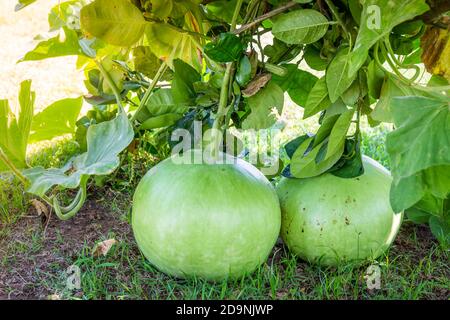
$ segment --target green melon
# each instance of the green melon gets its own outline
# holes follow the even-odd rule
[[[274,189],[262,173],[245,161],[226,155],[228,164],[178,164],[200,152],[188,152],[182,156],[176,155],[165,160],[150,170],[140,182],[134,196],[132,216],[132,225],[137,244],[147,259],[162,272],[178,277],[199,277],[211,280],[240,277],[253,271],[265,262],[275,243],[280,231],[281,216],[278,198]]]
[[[392,243],[399,229],[402,219],[403,213],[394,213],[390,205],[389,195],[392,179],[388,170],[372,159],[364,157],[363,161],[365,170],[364,174],[356,178],[346,179],[338,177],[328,173],[313,178],[301,179],[294,179],[282,178],[277,187],[282,213],[282,222],[281,235],[285,243],[292,252],[305,260],[324,265],[336,265],[342,262],[357,261],[361,262],[365,260],[379,257]]]

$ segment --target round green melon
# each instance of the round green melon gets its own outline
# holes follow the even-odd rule
[[[266,260],[278,237],[281,223],[281,215],[278,197],[274,189],[264,175],[247,162],[227,155],[225,164],[194,164],[190,163],[194,154],[201,157],[201,153],[189,151],[182,156],[176,154],[152,168],[141,180],[134,194],[132,217],[132,226],[138,246],[148,260],[162,272],[178,277],[198,277],[210,280],[217,280],[240,277],[253,271]]]
[[[399,229],[402,219],[403,213],[394,213],[390,205],[389,195],[392,179],[388,170],[374,160],[364,156],[363,161],[365,171],[363,175],[355,178],[345,179],[327,173],[317,177],[304,179],[294,179],[282,178],[277,187],[282,213],[281,235],[285,243],[293,253],[307,261],[324,265],[336,265],[346,262],[361,262],[379,257],[392,243]]]

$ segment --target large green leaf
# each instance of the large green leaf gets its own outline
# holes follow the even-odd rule
[[[269,128],[271,126],[276,122],[276,116],[271,112],[274,108],[281,114],[284,102],[284,94],[282,89],[271,80],[264,88],[254,95],[247,98],[246,101],[251,110],[250,115],[243,121],[242,128],[245,129],[254,129],[256,130]]]
[[[156,16],[161,19],[165,19],[168,18],[171,13],[173,9],[173,4],[174,6],[173,0],[150,0],[150,1],[152,5],[152,13]]]
[[[188,106],[183,103],[175,103],[173,95],[171,89],[160,89],[151,95],[147,102],[146,107],[149,112],[151,116],[157,116],[170,113],[175,113],[182,114],[187,110]]]
[[[49,140],[53,138],[61,135],[74,133],[76,128],[76,122],[80,112],[83,103],[82,96],[78,98],[69,98],[60,100],[55,102],[33,117],[30,134],[28,142],[32,143],[45,140]]]
[[[325,158],[326,159],[330,157],[343,148],[345,143],[347,133],[350,127],[352,119],[354,114],[354,110],[352,109],[345,112],[341,115],[339,117],[334,125],[332,130],[330,134]]]
[[[436,198],[445,199],[450,192],[450,165],[446,165],[442,166],[433,166],[415,174],[405,178],[399,178],[395,177],[390,192],[391,205],[395,212],[399,212],[414,206],[428,194]],[[431,212],[437,214],[441,212]]]
[[[206,8],[209,14],[213,15],[214,17],[215,18],[228,23],[231,23],[234,10],[236,6],[237,0],[220,0],[218,1],[213,1],[207,4]]]
[[[332,104],[329,98],[328,91],[326,81],[326,77],[324,76],[319,79],[311,90],[308,96],[305,106],[304,115],[304,119],[314,115],[319,112],[328,108]]]
[[[325,172],[331,168],[340,158],[344,150],[343,148],[331,156],[327,158],[320,161],[316,161],[320,153],[327,148],[328,139],[324,140],[316,146],[311,149],[311,145],[314,141],[314,137],[311,137],[303,142],[296,151],[293,156],[290,165],[290,170],[293,176],[297,178],[307,178],[317,176]]]
[[[243,52],[245,47],[240,38],[235,35],[231,33],[221,33],[217,39],[213,41],[206,44],[204,48],[205,54],[211,59],[215,61],[223,63],[237,61],[241,56]]]
[[[417,94],[418,92],[414,90],[414,89],[391,77],[386,77],[383,83],[381,90],[381,95],[374,109],[371,113],[371,116],[374,120],[384,122],[393,122],[393,118],[391,110],[392,99],[396,97],[407,96],[412,96]]]
[[[30,185],[27,191],[38,196],[44,196],[53,186],[58,185],[67,188],[77,188],[80,184],[81,180],[83,176],[96,175],[106,175],[112,173],[120,164],[118,154],[129,145],[134,136],[133,129],[126,115],[125,111],[121,110],[116,118],[102,123],[90,126],[87,133],[87,152],[73,158],[62,168],[58,169],[53,168],[47,169],[39,167],[24,170],[23,173],[30,181]]]
[[[98,38],[110,44],[120,46],[131,46],[137,42],[143,35],[146,23],[141,11],[128,0],[95,0],[95,1],[83,7],[80,14],[81,26],[82,30],[87,34]]]
[[[335,102],[350,86],[356,77],[356,73],[349,76],[350,61],[349,48],[342,48],[331,62],[328,67],[326,75],[326,79],[329,95],[331,102]]]
[[[445,165],[450,163],[450,117],[449,102],[441,100],[417,96],[409,97],[397,97],[392,99],[391,110],[397,130],[389,134],[387,140],[387,148],[391,158],[392,166],[396,176],[403,177],[407,177],[432,166],[441,165]]]
[[[173,63],[174,67],[174,76],[172,82],[172,94],[174,103],[178,104],[191,105],[195,101],[196,93],[193,84],[201,80],[200,74],[192,67],[188,64],[179,59],[175,59]]]
[[[420,200],[427,192],[444,199],[450,191],[450,178],[447,172],[450,165],[450,118],[449,103],[446,96],[442,99],[416,96],[392,98],[391,111],[397,129],[389,134],[387,138],[387,147],[391,160],[392,172],[394,180],[391,190],[391,204],[396,211],[408,208]]]
[[[150,48],[158,58],[167,62],[173,68],[173,60],[180,59],[194,67],[197,71],[201,71],[202,67],[200,52],[197,46],[201,41],[198,37],[191,34],[180,31],[167,24],[159,23],[149,23],[145,29],[145,33],[147,40],[150,45]]]
[[[25,61],[32,61],[39,60],[56,57],[72,55],[86,55],[85,51],[82,50],[78,37],[77,32],[66,27],[63,27],[62,31],[56,36],[47,40],[45,40],[37,44],[37,46],[32,50],[26,53],[24,57],[18,61],[20,62]]]
[[[369,49],[377,42],[390,34],[394,27],[419,15],[427,11],[429,8],[425,0],[365,0],[363,10],[361,17],[361,24],[353,51],[351,55],[351,64],[349,70],[349,76],[354,75],[364,63],[368,55]]]
[[[21,82],[19,94],[19,106],[15,113],[12,111],[7,100],[0,100],[0,147],[12,163],[14,165],[18,168],[24,168],[27,166],[26,161],[26,155],[27,143],[32,121],[35,97],[35,93],[31,91],[31,79]],[[5,165],[0,160],[0,172],[6,169]]]
[[[302,10],[297,10],[281,15],[275,19],[272,30],[273,35],[284,42],[290,44],[307,44],[315,42],[322,38],[325,34],[330,23],[320,12],[310,9],[304,9]]]
[[[279,76],[274,74],[272,77],[272,81],[273,81],[289,94],[290,98],[297,104],[301,106],[305,106],[307,102],[308,96],[310,92],[316,83],[318,79],[316,76],[306,71],[302,70],[298,68],[297,64],[289,64],[283,65],[287,70],[286,76]]]
[[[151,50],[150,46],[138,46],[133,49],[133,61],[135,70],[142,73],[148,77],[153,78],[156,74],[161,65],[162,61],[155,56]]]

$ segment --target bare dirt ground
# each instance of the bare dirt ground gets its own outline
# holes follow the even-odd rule
[[[0,299],[47,299],[65,285],[65,270],[78,259],[83,248],[93,248],[98,241],[106,239],[112,234],[118,241],[127,243],[131,249],[127,254],[129,259],[138,260],[140,255],[134,240],[130,226],[127,222],[120,218],[120,213],[111,211],[105,204],[109,202],[103,198],[91,199],[78,214],[76,218],[66,221],[61,221],[53,217],[46,228],[40,218],[23,217],[11,229],[9,235],[0,240],[0,269]],[[396,266],[388,274],[387,278],[396,281],[406,271],[404,266],[414,266],[422,263],[436,246],[436,242],[430,232],[428,227],[409,224],[404,224],[389,253]],[[442,279],[444,275],[450,276],[448,268],[446,270],[438,269],[418,274],[417,283]],[[450,288],[440,288],[429,292],[421,298],[432,299],[448,299],[450,292]],[[112,278],[119,277],[133,272],[128,264],[122,262],[119,268],[111,270]],[[299,260],[297,271],[299,276],[306,276],[311,283],[318,280],[306,271],[308,264]],[[269,261],[275,256],[274,252],[283,252],[282,244],[277,244]],[[313,286],[308,287],[308,283],[304,283],[303,291],[313,290]],[[406,283],[405,285],[414,286],[416,283]],[[278,260],[286,258],[276,255]],[[36,214],[30,209],[29,215]],[[84,293],[78,292],[81,297]]]
[[[64,285],[64,272],[72,263],[84,246],[92,248],[101,239],[114,232],[118,241],[132,240],[131,226],[126,222],[120,220],[118,214],[112,214],[111,211],[99,204],[94,200],[90,200],[77,215],[77,218],[69,221],[62,221],[53,216],[48,224],[44,223],[40,217],[32,216],[36,214],[31,208],[28,216],[21,219],[15,224],[6,238],[0,241],[0,261],[3,261],[4,266],[0,268],[0,299],[47,299],[49,295],[55,293],[54,283],[61,279],[60,283]]]
[[[41,0],[17,12],[13,11],[17,0],[0,0],[0,99],[9,99],[12,105],[16,104],[19,85],[23,80],[32,79],[32,88],[36,93],[36,110],[42,109],[54,101],[64,98],[80,96],[84,90],[83,79],[83,73],[75,68],[76,57],[62,57],[39,61],[16,63],[25,53],[34,48],[38,41],[33,40],[37,34],[47,34],[48,28],[47,15],[51,8],[58,4],[58,0]]]

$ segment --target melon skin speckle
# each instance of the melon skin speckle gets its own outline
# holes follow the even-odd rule
[[[209,280],[222,280],[228,278],[238,278],[253,271],[266,261],[279,235],[281,222],[281,215],[278,197],[274,189],[262,173],[245,161],[227,156],[228,160],[232,160],[233,164],[177,164],[187,157],[191,157],[197,151],[191,151],[181,156],[177,155],[165,160],[150,170],[139,183],[134,196],[132,216],[132,226],[138,246],[147,259],[162,272],[177,277],[184,278],[197,277]]]
[[[346,179],[327,173],[317,177],[304,179],[294,179],[282,178],[277,187],[282,213],[282,222],[281,235],[285,243],[294,254],[309,262],[329,266],[333,266],[349,262],[362,262],[379,257],[392,243],[399,229],[404,213],[394,213],[390,205],[389,195],[392,179],[388,170],[371,158],[364,157],[363,162],[365,170],[364,174],[356,178]]]

